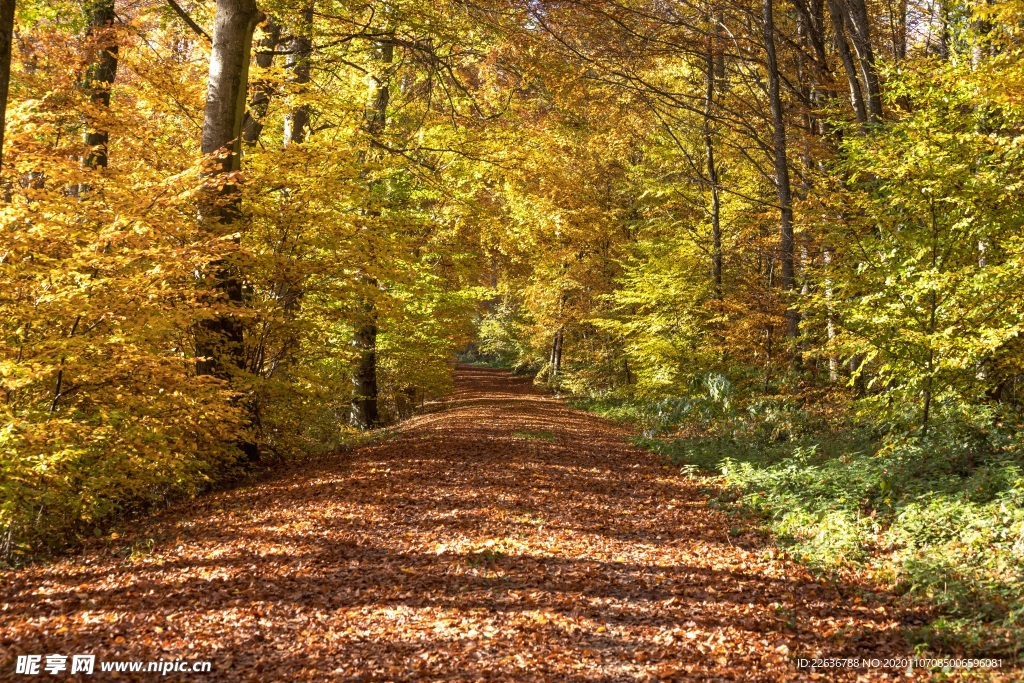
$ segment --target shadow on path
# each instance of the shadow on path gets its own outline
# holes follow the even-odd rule
[[[102,551],[6,574],[0,593],[0,679],[13,676],[15,655],[93,653],[101,660],[210,660],[213,674],[188,676],[188,680],[267,681],[513,680],[518,681],[753,680],[805,679],[811,674],[795,669],[795,657],[879,657],[906,653],[899,634],[901,616],[884,595],[855,598],[853,588],[816,581],[797,565],[769,556],[752,532],[728,533],[735,521],[708,507],[696,484],[650,454],[628,446],[622,429],[537,392],[529,382],[495,370],[461,367],[445,407],[403,423],[394,439],[319,463],[309,471],[209,497],[146,522],[119,543],[137,548],[129,558]],[[902,670],[862,669],[828,675],[829,680],[896,677]]]

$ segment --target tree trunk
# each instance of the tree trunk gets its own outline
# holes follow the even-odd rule
[[[353,340],[353,345],[359,353],[359,357],[353,378],[354,393],[350,417],[352,426],[362,429],[368,429],[378,426],[380,422],[378,404],[376,365],[376,340],[377,336],[376,313],[374,306],[370,303],[364,305],[363,318],[357,327]]]
[[[263,120],[267,112],[272,92],[272,84],[262,79],[254,82],[253,93],[249,103],[249,108],[245,115],[242,130],[242,139],[246,144],[253,145],[258,141],[264,126]],[[280,27],[271,19],[269,19],[263,29],[263,35],[258,44],[258,49],[255,59],[256,65],[261,69],[269,69],[273,64],[274,56],[273,52],[280,41]]]
[[[201,219],[211,231],[223,232],[240,218],[240,198],[230,178],[216,179],[240,169],[241,129],[246,105],[248,76],[253,30],[262,17],[253,0],[217,0],[208,85],[202,132],[202,153],[208,157],[203,171],[209,180],[202,203]],[[227,381],[246,369],[242,321],[229,313],[217,315],[200,323],[196,330],[196,369],[198,375],[211,375]],[[215,289],[232,304],[239,305],[243,300],[241,279],[237,267],[223,261],[212,264]],[[238,446],[251,461],[258,457],[257,444],[247,438],[238,440]]]
[[[950,42],[951,38],[950,31],[950,24],[949,7],[946,0],[938,0],[936,6],[939,16],[940,27],[939,34],[939,43],[937,47],[937,54],[943,60],[949,60],[951,54],[950,47]]]
[[[114,0],[93,0],[87,6],[89,26],[89,36],[93,43],[91,47],[97,52],[88,70],[86,87],[91,91],[91,102],[104,108],[109,106],[112,86],[116,76],[118,47],[112,31],[115,19]],[[87,128],[84,138],[85,143],[90,149],[84,165],[89,168],[107,167],[108,162],[109,131],[97,129],[87,120]]]
[[[552,381],[556,380],[560,371],[562,359],[562,351],[564,336],[564,326],[560,326],[553,337],[550,358],[550,364],[551,368],[550,379]]]
[[[365,129],[374,138],[378,137],[385,131],[387,110],[390,97],[390,66],[393,61],[394,51],[392,42],[382,42],[377,49],[377,70],[370,75],[369,84],[369,108],[367,112]]]
[[[880,90],[880,84],[875,63],[869,28],[869,22],[865,0],[846,0],[847,16],[851,30],[850,34],[859,60],[861,72],[867,96],[866,101],[869,115],[872,120],[881,120],[883,114]]]
[[[239,155],[241,126],[245,110],[252,36],[256,24],[261,17],[253,0],[217,0],[209,77],[202,132],[202,153],[207,156],[220,151],[226,152],[207,170],[212,174],[227,173],[238,170],[240,163]]]
[[[813,67],[810,74],[810,101],[813,108],[819,108],[827,102],[834,100],[837,94],[833,88],[833,77],[829,65],[826,44],[825,13],[825,0],[811,0],[807,6],[807,12],[803,22],[806,36],[814,54]],[[815,126],[812,131],[820,135],[826,135],[828,131],[825,122],[818,119],[814,112],[808,113],[814,121]]]
[[[711,190],[711,202],[710,213],[712,232],[712,275],[714,298],[722,299],[722,254],[720,212],[721,206],[718,171],[715,161],[712,121],[714,114],[715,83],[717,79],[715,54],[718,32],[716,18],[712,12],[709,17],[712,24],[711,38],[709,36],[706,57],[706,81],[703,132],[708,180]]]
[[[10,71],[12,54],[13,32],[13,26],[15,10],[15,0],[0,0],[0,168],[2,168],[2,158],[6,118],[6,109],[9,93]]]
[[[792,299],[795,288],[792,197],[787,156],[785,121],[780,89],[780,78],[775,47],[774,22],[772,0],[763,0],[763,25],[770,110],[772,119],[775,181],[780,211],[780,259],[781,271],[780,284],[786,292],[786,302],[787,336],[794,341],[799,334],[799,314]],[[795,363],[799,363],[799,353],[794,344],[793,350]]]
[[[354,395],[351,414],[352,425],[363,430],[379,426],[378,396],[376,366],[376,339],[378,330],[375,306],[372,300],[366,299],[363,303],[363,314],[358,322],[352,345],[360,356],[353,377]],[[393,60],[393,43],[384,41],[377,46],[377,69],[370,75],[368,105],[364,128],[373,140],[378,139],[385,129],[390,93],[390,66]]]
[[[203,173],[211,177],[203,202],[201,219],[212,230],[222,231],[238,220],[240,212],[237,190],[230,181],[221,182],[212,178],[237,171],[240,165],[239,150],[241,127],[245,106],[252,34],[260,15],[253,0],[217,0],[208,87],[202,132],[202,152],[209,157]],[[197,331],[197,373],[229,380],[234,372],[245,366],[241,322],[233,316],[221,314],[202,323]],[[222,262],[214,263],[215,288],[231,303],[242,302],[241,281],[235,269]]]
[[[836,330],[833,297],[833,285],[830,271],[830,267],[833,260],[832,248],[824,247],[822,253],[824,266],[826,274],[824,280],[824,289],[826,308],[827,340],[832,343],[836,336]],[[828,357],[829,377],[831,383],[839,380],[839,359],[831,352]]]
[[[313,6],[311,2],[302,10],[302,24],[297,35],[290,42],[289,53],[287,60],[287,68],[291,73],[289,81],[299,86],[298,90],[300,95],[305,90],[304,85],[310,83],[310,60],[312,49],[311,37],[313,17]],[[307,135],[310,117],[308,104],[301,104],[289,112],[285,117],[284,130],[284,143],[286,147],[293,143],[301,143],[305,141]]]
[[[903,61],[906,57],[906,47],[908,4],[907,0],[895,0],[895,7],[890,3],[890,26],[892,34],[892,51],[894,60],[898,62]]]
[[[867,109],[863,97],[863,93],[858,76],[858,70],[849,46],[846,35],[844,18],[845,14],[839,0],[828,0],[828,6],[833,26],[836,48],[842,62],[848,81],[851,101],[857,121],[862,124],[866,123],[868,119]]]

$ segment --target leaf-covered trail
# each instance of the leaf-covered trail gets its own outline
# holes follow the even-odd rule
[[[101,659],[184,659],[213,661],[213,673],[188,680],[247,681],[445,680],[598,681],[659,680],[778,680],[810,678],[810,672],[794,670],[794,656],[873,656],[903,654],[897,612],[883,601],[855,601],[852,590],[816,582],[794,564],[770,557],[751,534],[730,535],[728,518],[708,507],[695,485],[652,455],[626,445],[623,430],[536,392],[528,382],[497,371],[461,367],[454,392],[442,409],[405,422],[393,438],[268,482],[211,496],[148,521],[106,547],[52,564],[10,572],[0,591],[0,640],[3,677],[13,671],[14,654],[93,652]],[[884,669],[859,669],[848,677],[884,678]]]

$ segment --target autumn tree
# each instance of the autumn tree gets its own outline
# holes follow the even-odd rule
[[[2,0],[0,7],[0,162],[2,162],[2,155],[7,103],[9,90],[15,7],[15,0]]]
[[[217,3],[205,109],[203,119],[201,152],[209,158],[206,169],[208,198],[204,202],[202,219],[211,229],[225,232],[239,220],[240,209],[233,176],[240,168],[241,127],[245,111],[252,33],[261,16],[252,0],[224,0]],[[226,380],[245,365],[242,354],[243,332],[241,321],[233,314],[219,314],[211,320],[201,322],[197,331],[197,372],[202,375],[213,375]],[[241,275],[229,264],[220,263],[215,266],[215,288],[232,304],[242,303]]]

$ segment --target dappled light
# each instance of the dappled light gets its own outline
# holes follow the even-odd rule
[[[908,652],[898,630],[916,617],[893,606],[890,596],[811,577],[805,569],[779,557],[754,531],[709,508],[697,482],[679,475],[658,457],[626,445],[624,429],[566,406],[502,371],[464,367],[457,371],[455,392],[431,412],[411,419],[380,443],[323,459],[279,478],[203,498],[188,508],[177,508],[60,562],[10,573],[0,594],[0,624],[6,652],[92,651],[117,659],[212,659],[216,680],[518,680],[597,681],[664,679],[782,680],[793,676],[794,656],[890,656]],[[551,441],[514,435],[541,430],[553,433]]]

